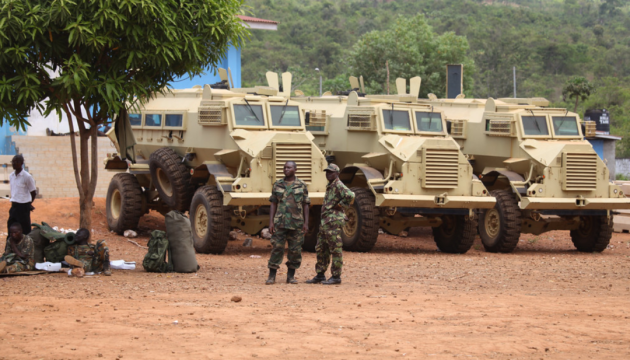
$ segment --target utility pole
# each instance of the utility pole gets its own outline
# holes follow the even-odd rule
[[[322,76],[320,71],[319,68],[315,68],[315,72],[316,71],[320,74],[319,77],[319,95],[321,98],[322,94]]]
[[[514,65],[513,70],[513,97],[515,98],[517,97],[516,84],[516,68]]]

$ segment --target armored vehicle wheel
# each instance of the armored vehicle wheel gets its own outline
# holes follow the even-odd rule
[[[231,221],[231,215],[228,207],[223,205],[223,200],[222,195],[215,186],[203,186],[196,191],[191,202],[189,215],[190,215],[194,246],[197,252],[204,253],[220,254],[224,251],[228,243]]]
[[[609,221],[606,216],[581,216],[579,229],[570,231],[571,239],[578,251],[585,252],[602,252],[608,245],[612,236],[613,227],[612,215]]]
[[[511,253],[516,247],[520,237],[522,224],[521,213],[516,199],[511,193],[505,190],[494,190],[489,193],[496,198],[496,203],[495,207],[481,212],[479,218],[479,233],[485,250],[489,252]]]
[[[468,218],[464,215],[445,215],[441,217],[442,219],[442,224],[438,227],[432,228],[435,242],[440,251],[447,253],[466,253],[471,247],[474,241],[476,234],[476,230],[477,224],[475,220]]]
[[[181,159],[171,148],[160,148],[150,155],[149,164],[152,181],[158,192],[160,198],[169,208],[185,212],[189,207],[193,190],[193,186],[190,182],[191,175],[187,167],[181,163]]]
[[[302,247],[303,251],[311,252],[315,252],[321,219],[321,206],[311,206],[309,209],[309,230],[304,236],[304,242]]]
[[[374,246],[377,240],[379,225],[379,214],[378,210],[375,206],[375,199],[372,193],[368,189],[356,187],[350,188],[355,194],[354,204],[350,206],[346,212],[348,219],[342,230],[341,235],[344,250],[360,252],[369,252]]]
[[[123,234],[124,230],[134,229],[138,227],[139,220],[142,215],[142,189],[137,179],[134,175],[127,173],[119,173],[113,177],[108,188],[106,199],[106,214],[109,229],[119,234]]]

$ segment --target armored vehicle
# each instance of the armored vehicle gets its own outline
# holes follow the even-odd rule
[[[226,72],[222,71],[223,82],[212,86],[207,85],[159,94],[141,107],[118,119],[115,126],[108,134],[118,148],[118,154],[110,154],[104,163],[107,170],[118,172],[110,183],[107,195],[107,216],[109,228],[119,233],[137,227],[140,217],[152,209],[163,213],[172,210],[189,211],[196,251],[203,253],[220,253],[225,249],[231,227],[239,228],[250,234],[255,234],[268,225],[269,216],[261,207],[268,205],[273,183],[283,176],[283,164],[292,159],[297,165],[297,177],[307,183],[312,204],[321,205],[327,182],[324,173],[327,162],[321,151],[315,146],[312,135],[305,130],[304,113],[299,102],[290,100],[289,93],[266,87],[236,89],[229,87]],[[317,207],[313,206],[311,231],[305,236],[309,239],[317,235]],[[286,72],[283,76],[284,83],[290,89],[291,75]]]
[[[473,99],[445,99],[421,100],[423,104],[443,113],[449,123],[451,136],[461,145],[462,150],[469,158],[475,173],[497,200],[495,208],[480,212],[479,231],[485,250],[492,252],[512,252],[517,245],[521,233],[539,234],[553,230],[569,230],[573,243],[580,252],[601,252],[608,246],[612,233],[612,209],[629,209],[630,200],[625,197],[619,186],[610,183],[607,167],[583,136],[583,131],[594,134],[594,123],[581,121],[579,115],[564,109],[548,108],[549,102],[543,98],[523,99],[490,99],[485,100]]]
[[[492,208],[495,202],[481,182],[473,174],[472,168],[454,140],[448,137],[443,114],[430,106],[416,103],[420,87],[420,77],[411,80],[411,94],[374,97],[359,97],[356,91],[350,91],[348,96],[293,97],[300,104],[307,120],[307,128],[315,137],[315,143],[326,153],[328,160],[341,167],[340,179],[355,192],[355,203],[346,213],[348,220],[342,232],[343,245],[347,250],[370,251],[376,242],[379,227],[392,234],[398,234],[409,227],[432,226],[435,241],[441,252],[464,253],[471,247],[476,233],[475,209]],[[354,88],[359,86],[355,79],[351,79]]]

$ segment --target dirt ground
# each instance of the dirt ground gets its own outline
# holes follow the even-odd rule
[[[155,274],[143,272],[141,264],[145,250],[107,231],[103,198],[96,201],[93,239],[106,238],[112,258],[138,262],[139,267],[133,271],[114,270],[112,277],[98,276],[79,279],[60,274],[0,278],[0,359],[141,359],[174,358],[201,359],[383,359],[402,358],[425,359],[630,359],[630,234],[615,234],[609,248],[600,254],[576,253],[566,232],[554,232],[539,236],[523,236],[514,254],[485,254],[478,239],[468,254],[452,255],[437,252],[429,229],[413,229],[407,238],[382,235],[371,254],[344,252],[343,285],[329,287],[302,283],[314,275],[315,255],[307,252],[297,273],[300,285],[284,284],[286,269],[281,269],[275,286],[265,286],[269,245],[267,241],[255,238],[251,248],[242,247],[242,239],[230,242],[224,255],[197,255],[201,270],[195,274]],[[78,199],[37,200],[32,220],[66,228],[78,228]],[[139,244],[146,245],[150,229],[164,229],[163,217],[153,213],[141,220]],[[0,224],[5,224],[10,204],[6,201],[0,202]],[[231,302],[233,296],[242,296],[242,302]]]

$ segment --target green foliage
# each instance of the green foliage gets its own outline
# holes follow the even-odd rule
[[[451,32],[440,35],[436,35],[426,21],[423,14],[410,18],[399,17],[391,28],[383,31],[372,31],[362,36],[354,46],[349,55],[349,62],[353,71],[382,86],[375,88],[376,92],[384,93],[387,88],[387,73],[385,62],[388,61],[390,83],[394,82],[396,78],[401,77],[407,79],[418,75],[422,78],[421,97],[426,97],[429,92],[434,93],[440,97],[445,97],[446,64],[464,64],[464,83],[469,91],[469,96],[472,88],[472,73],[474,69],[473,61],[467,57],[468,43],[465,37],[458,36]]]
[[[577,108],[579,100],[585,101],[590,95],[593,88],[592,86],[586,78],[580,76],[576,76],[567,81],[562,93],[564,98],[567,99],[575,98],[574,112],[577,111]]]
[[[626,181],[630,180],[627,176],[621,173],[617,173],[615,176],[615,180]]]
[[[0,5],[0,121],[23,127],[29,112],[36,107],[47,115],[53,111],[64,111],[92,127],[115,115],[128,103],[149,98],[154,93],[162,90],[176,78],[185,75],[197,75],[217,63],[226,53],[229,43],[239,44],[248,37],[248,32],[237,17],[241,10],[241,0],[214,1],[208,0],[177,1],[113,0],[59,1],[47,0],[1,0]]]

